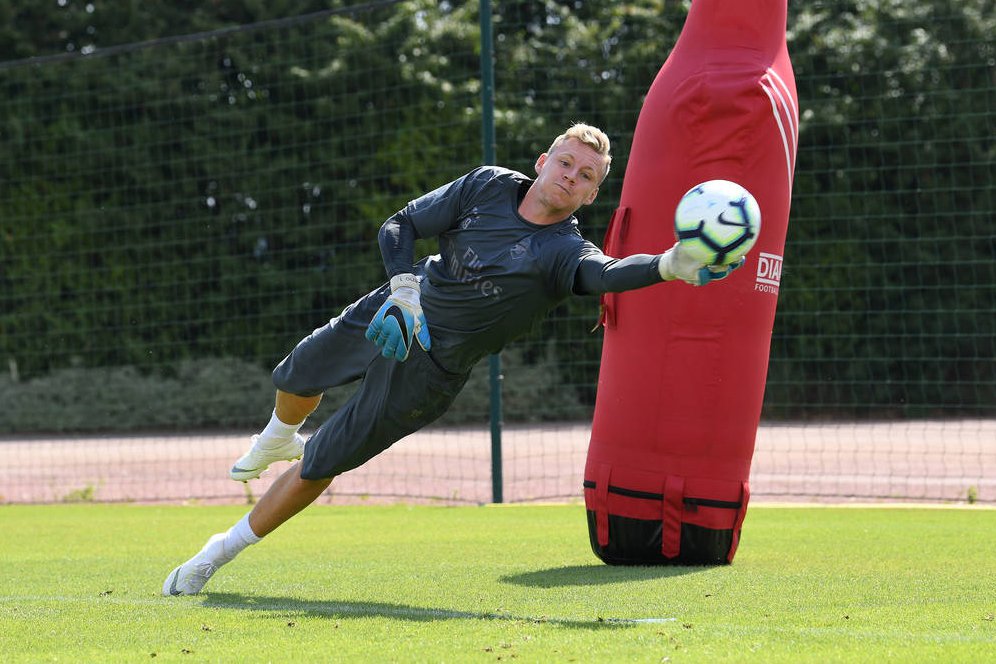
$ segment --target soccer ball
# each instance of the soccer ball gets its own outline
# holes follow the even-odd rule
[[[749,251],[756,241],[760,231],[761,213],[758,204],[750,192],[738,184],[725,180],[710,180],[693,187],[682,197],[677,206],[674,221],[676,238],[681,243],[683,252],[706,265],[728,265],[737,261]]]

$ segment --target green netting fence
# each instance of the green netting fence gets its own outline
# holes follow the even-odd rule
[[[184,15],[150,6],[117,22],[98,6],[63,3],[32,30],[61,36],[64,53],[9,46],[0,72],[0,501],[244,499],[246,489],[223,478],[228,465],[269,416],[274,396],[268,373],[298,339],[385,279],[375,235],[383,220],[411,199],[483,163],[481,41],[478,2],[406,2],[299,4],[297,14],[263,16],[238,4]],[[753,485],[757,496],[850,499],[996,500],[996,233],[994,227],[996,19],[991,1],[790,2],[788,36],[802,108],[797,172]],[[493,17],[495,160],[527,173],[550,139],[576,119],[605,127],[614,142],[614,167],[597,203],[581,212],[584,235],[599,243],[618,197],[642,97],[681,30],[687,2],[579,3],[506,1]],[[577,498],[596,386],[601,345],[597,298],[575,298],[557,309],[534,333],[502,352],[505,497],[510,500]],[[488,363],[483,363],[450,413],[423,438],[398,444],[365,475],[337,483],[333,496],[485,502],[491,498]],[[330,392],[312,423],[331,413],[350,391]]]

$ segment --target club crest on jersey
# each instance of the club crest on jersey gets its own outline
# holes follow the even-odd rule
[[[520,260],[528,253],[531,243],[531,238],[526,238],[513,245],[509,252],[513,260]]]
[[[465,218],[461,220],[458,225],[461,230],[465,230],[477,223],[480,220],[479,209],[476,205]]]

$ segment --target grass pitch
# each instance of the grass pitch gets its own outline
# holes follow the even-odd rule
[[[442,507],[312,507],[218,572],[201,596],[164,598],[159,589],[168,572],[246,512],[241,507],[102,505],[0,506],[0,660],[7,662],[84,661],[154,661],[533,662],[979,662],[996,660],[996,510],[980,508],[788,508],[753,505],[748,512],[742,544],[734,565],[724,567],[608,567],[591,554],[582,506]]]

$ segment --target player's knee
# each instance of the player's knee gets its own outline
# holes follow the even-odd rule
[[[278,397],[285,397],[297,400],[311,400],[321,398],[321,392],[316,393],[316,387],[304,384],[301,380],[295,378],[286,361],[277,366],[273,371],[271,375],[272,381],[278,393]]]
[[[272,382],[278,391],[284,392],[290,394],[294,394],[294,387],[289,374],[286,361],[278,365],[273,371],[271,375]]]

